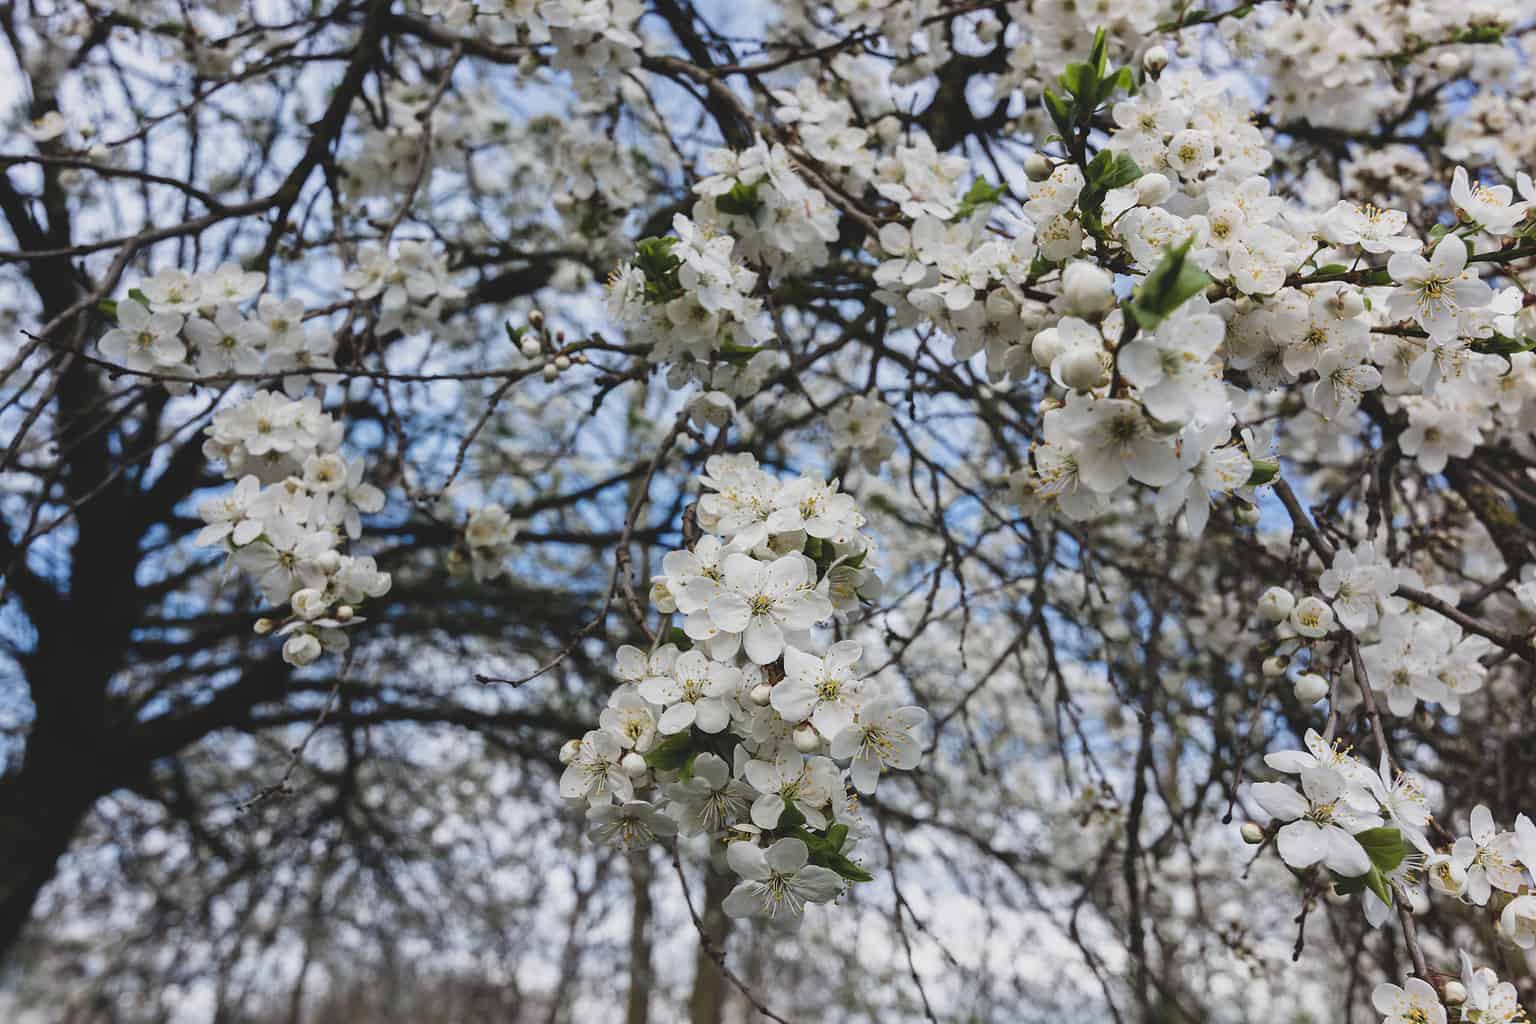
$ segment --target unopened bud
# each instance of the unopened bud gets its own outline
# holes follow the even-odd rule
[[[1088,391],[1101,386],[1107,382],[1108,376],[1099,353],[1082,347],[1061,356],[1059,368],[1061,383],[1077,391]]]
[[[1262,671],[1265,676],[1271,678],[1276,678],[1284,675],[1288,666],[1288,661],[1285,657],[1274,656],[1265,659],[1262,664]]]
[[[351,620],[356,612],[351,605],[344,604],[337,607],[334,613],[334,617],[341,622],[346,622]]]
[[[558,367],[552,362],[545,364],[542,371],[543,379],[547,382],[553,382],[557,379],[559,372]]]
[[[259,636],[265,636],[271,633],[277,624],[272,619],[263,617],[256,620],[253,626],[253,632]]]
[[[1262,514],[1256,506],[1245,502],[1238,502],[1234,512],[1234,517],[1239,524],[1248,527],[1256,526],[1260,521]]]
[[[1114,278],[1107,270],[1087,261],[1079,260],[1069,263],[1062,273],[1062,294],[1070,311],[1079,316],[1093,316],[1107,312],[1115,306]]]
[[[1144,53],[1142,62],[1144,68],[1149,75],[1156,77],[1168,65],[1170,57],[1166,48],[1161,45],[1155,45]]]
[[[1298,676],[1293,684],[1293,689],[1298,701],[1309,706],[1326,697],[1329,691],[1329,683],[1321,676],[1314,673],[1305,673]]]
[[[571,359],[567,356],[562,354],[556,357],[555,361],[555,365],[558,370],[563,371],[568,370],[571,365]]]
[[[1051,176],[1053,168],[1048,158],[1039,153],[1032,153],[1026,159],[1024,167],[1026,175],[1031,181],[1039,182],[1047,179]]]
[[[1460,1005],[1466,1002],[1467,996],[1467,990],[1461,981],[1454,979],[1449,979],[1444,982],[1443,989],[1443,1001],[1450,1005]]]
[[[1289,616],[1296,603],[1296,599],[1287,589],[1277,586],[1272,586],[1261,596],[1258,606],[1260,615],[1272,622],[1281,622]]]
[[[1043,369],[1049,370],[1057,357],[1067,350],[1068,343],[1062,339],[1057,328],[1051,327],[1037,333],[1031,343],[1031,354],[1036,364]]]
[[[530,312],[528,319],[529,324],[533,329],[538,330],[542,328],[544,323],[544,316],[540,310],[536,309]]]
[[[808,723],[803,723],[794,730],[793,737],[795,748],[802,753],[809,754],[819,749],[821,745],[821,739],[815,728]]]
[[[766,706],[771,702],[772,687],[766,683],[760,683],[751,690],[749,694],[749,698],[755,705],[762,706]]]
[[[621,761],[621,765],[627,774],[633,779],[641,777],[648,771],[648,767],[643,756],[636,752],[630,751],[624,755]]]
[[[1263,841],[1264,835],[1262,828],[1254,822],[1246,822],[1241,826],[1240,833],[1244,842],[1250,845],[1258,845]]]
[[[1155,171],[1144,175],[1137,179],[1134,185],[1139,204],[1150,206],[1155,205],[1168,197],[1172,191],[1172,185],[1168,177]]]
[[[525,337],[520,344],[519,348],[521,353],[525,358],[532,359],[537,357],[542,350],[540,345],[536,339],[529,337]]]
[[[560,749],[559,754],[559,762],[566,765],[572,764],[580,750],[580,741],[576,739],[572,739],[565,742]]]

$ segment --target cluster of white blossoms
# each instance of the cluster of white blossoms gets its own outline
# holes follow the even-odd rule
[[[514,520],[504,507],[492,504],[478,507],[467,516],[463,532],[463,544],[456,547],[450,555],[450,568],[456,571],[468,571],[476,581],[484,581],[498,577],[506,571],[506,559],[510,553],[522,524]]]
[[[1244,836],[1256,844],[1273,840],[1284,863],[1301,872],[1319,865],[1329,872],[1338,895],[1362,894],[1364,914],[1373,926],[1385,924],[1396,901],[1419,905],[1426,899],[1423,882],[1435,893],[1490,911],[1502,938],[1524,950],[1536,947],[1536,823],[1521,813],[1512,831],[1499,831],[1488,808],[1479,805],[1471,812],[1468,834],[1453,838],[1432,821],[1423,779],[1394,770],[1385,754],[1374,771],[1348,752],[1309,729],[1304,749],[1270,753],[1264,760],[1274,770],[1299,777],[1300,790],[1281,782],[1254,783],[1250,795],[1274,818],[1268,832],[1248,825]],[[1387,983],[1376,990],[1375,1004],[1390,1020],[1447,1020],[1437,992],[1421,979],[1412,979],[1404,989]],[[1464,1020],[1516,1020],[1517,1002],[1491,996],[1497,981],[1472,971],[1464,953],[1464,991],[1450,993],[1469,1009],[1507,1008],[1512,1015],[1464,1016]],[[1425,1017],[1402,1016],[1401,1007],[1416,1002],[1439,1009]],[[1438,846],[1427,837],[1431,826],[1446,839]]]
[[[619,267],[608,282],[608,309],[635,342],[650,346],[650,360],[671,365],[668,384],[679,388],[699,377],[714,389],[750,395],[751,389],[737,385],[736,376],[767,373],[780,364],[783,355],[760,348],[771,338],[772,326],[764,312],[762,299],[753,294],[759,275],[735,257],[733,236],[708,229],[679,213],[673,219],[674,235],[643,240],[634,260]],[[717,359],[730,367],[730,382],[715,377]]]
[[[770,146],[760,138],[750,147],[739,151],[726,148],[710,150],[704,157],[704,165],[711,173],[693,187],[700,199],[693,208],[693,219],[711,234],[727,234],[736,239],[735,256],[748,264],[764,266],[772,276],[801,273],[826,263],[829,244],[838,238],[839,215],[820,191],[810,188],[800,176],[782,143]]]
[[[551,65],[570,74],[576,87],[584,96],[600,97],[620,79],[622,71],[637,66],[643,43],[635,31],[644,6],[637,0],[422,0],[422,13],[443,19],[450,27],[469,29],[495,44],[541,46],[552,43]]]
[[[1443,1003],[1433,984],[1412,976],[1401,986],[1388,982],[1381,983],[1372,992],[1372,1005],[1383,1015],[1383,1024],[1525,1024],[1529,1019],[1520,1005],[1518,989],[1511,982],[1501,982],[1493,970],[1486,967],[1474,967],[1470,957],[1463,950],[1459,954],[1462,967],[1460,978],[1447,978],[1442,983],[1446,998]]]
[[[195,540],[199,546],[220,545],[228,554],[227,568],[248,573],[269,605],[288,605],[289,612],[279,621],[267,617],[257,621],[257,632],[284,635],[283,658],[298,667],[315,661],[325,650],[343,650],[349,645],[345,629],[361,621],[356,608],[367,599],[383,597],[392,586],[389,574],[379,571],[373,557],[346,554],[346,545],[361,536],[361,515],[380,511],[386,498],[380,489],[364,481],[364,464],[341,455],[342,425],[325,413],[314,396],[296,400],[275,392],[259,391],[214,415],[204,443],[204,455],[223,464],[226,478],[238,481],[232,490],[204,502],[198,511],[206,524]]]
[[[344,275],[342,283],[361,300],[378,300],[378,315],[375,327],[376,332],[385,333],[399,329],[409,333],[433,328],[442,317],[445,303],[463,298],[466,292],[454,283],[445,257],[434,253],[429,243],[404,240],[398,244],[393,257],[381,246],[365,246],[359,253],[357,267]]]
[[[419,174],[426,177],[439,168],[464,168],[471,145],[508,133],[509,119],[497,99],[485,90],[455,91],[439,96],[433,83],[389,81],[376,103],[382,108],[376,118],[364,109],[369,105],[358,101],[358,121],[364,126],[356,151],[338,164],[349,196],[391,199],[409,191]]]
[[[170,267],[142,281],[111,309],[118,326],[104,334],[98,345],[102,357],[117,367],[154,376],[175,392],[188,388],[175,378],[218,377],[226,375],[284,375],[284,389],[295,398],[306,390],[315,371],[333,367],[334,337],[322,323],[307,320],[303,301],[264,294],[251,306],[265,284],[265,275],[227,263],[210,272],[194,274]]]
[[[1291,664],[1320,665],[1327,660],[1318,643],[1339,629],[1361,638],[1362,665],[1371,688],[1382,695],[1391,714],[1410,716],[1420,702],[1435,703],[1451,714],[1459,713],[1463,697],[1481,690],[1489,671],[1481,659],[1492,650],[1492,643],[1483,636],[1466,634],[1458,623],[1395,595],[1400,587],[1422,588],[1422,581],[1413,569],[1393,566],[1370,542],[1339,551],[1317,580],[1320,594],[1297,596],[1283,587],[1271,587],[1260,600],[1260,614],[1278,624],[1274,656],[1265,663],[1266,674],[1286,674]],[[1328,693],[1328,685],[1316,671],[1304,671],[1293,680],[1297,698],[1312,704]],[[1433,597],[1454,605],[1458,595],[1453,587],[1437,586],[1427,592]]]
[[[1475,50],[1476,44],[1499,39],[1515,15],[1506,5],[1420,0],[1410,4],[1310,4],[1263,21],[1227,21],[1221,29],[1235,45],[1262,56],[1259,73],[1269,78],[1274,116],[1285,120],[1304,119],[1318,126],[1363,130],[1417,89],[1431,88],[1464,73],[1475,56],[1487,63],[1486,46]],[[1354,45],[1338,46],[1339,39],[1350,39]]]
[[[732,916],[763,915],[798,923],[805,904],[832,901],[849,881],[869,880],[869,873],[849,857],[863,830],[854,793],[873,794],[884,771],[916,768],[922,755],[918,734],[927,712],[901,703],[889,687],[859,671],[864,648],[854,640],[825,643],[818,625],[850,617],[879,592],[879,579],[867,563],[874,547],[852,498],[817,475],[782,480],[760,467],[750,454],[712,456],[706,463],[696,521],[705,532],[690,548],[669,553],[651,587],[651,600],[668,622],[682,621],[647,652],[628,645],[618,650],[616,673],[620,680],[594,730],[564,746],[561,795],[587,802],[595,836],[632,845],[675,834],[704,836],[742,879],[724,905]]]

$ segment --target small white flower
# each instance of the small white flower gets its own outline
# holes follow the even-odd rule
[[[1372,1003],[1376,1010],[1385,1015],[1383,1024],[1446,1024],[1447,1014],[1434,989],[1428,982],[1416,977],[1409,977],[1402,987],[1385,982],[1378,985],[1372,994]]]
[[[776,919],[781,917],[799,925],[806,903],[824,903],[835,899],[843,889],[842,878],[830,869],[809,864],[808,847],[799,839],[791,837],[779,840],[766,850],[751,842],[733,842],[727,846],[727,860],[734,871],[743,879],[724,900],[723,908],[731,917],[765,916]]]
[[[1314,596],[1307,596],[1296,602],[1289,615],[1290,624],[1300,636],[1312,639],[1321,638],[1331,631],[1334,625],[1334,611],[1327,603]]]
[[[1302,869],[1321,862],[1329,869],[1346,878],[1360,877],[1371,869],[1370,858],[1353,833],[1381,825],[1380,817],[1355,810],[1345,801],[1346,781],[1341,773],[1323,767],[1301,772],[1302,794],[1281,783],[1255,783],[1251,794],[1265,810],[1280,820],[1287,821],[1278,834],[1277,845],[1282,859],[1293,868]]]
[[[853,758],[849,774],[860,793],[871,794],[875,791],[880,773],[891,768],[905,770],[915,768],[921,759],[921,748],[912,733],[928,719],[927,711],[914,706],[898,706],[893,699],[883,698],[869,702],[859,713],[857,722],[832,738],[831,756],[839,760]]]

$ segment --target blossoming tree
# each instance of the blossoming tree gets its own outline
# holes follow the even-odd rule
[[[513,833],[581,824],[588,844],[530,847],[544,865],[623,864],[631,884],[628,1021],[652,1012],[656,921],[679,921],[698,949],[689,1017],[802,1019],[824,981],[787,954],[850,971],[883,954],[896,987],[847,996],[846,1019],[1066,1019],[1063,1004],[1120,1019],[1279,1019],[1320,1005],[1412,1024],[1522,1021],[1536,945],[1536,639],[1536,134],[1532,4],[1122,0],[879,0],[730,5],[674,0],[359,0],[0,4],[16,112],[0,160],[0,293],[10,325],[0,403],[7,714],[0,786],[0,953],[47,931],[40,898],[70,918],[107,822],[136,820],[189,851],[181,885],[224,891],[209,866],[284,852],[319,906],[343,856],[297,843],[313,793],[434,817],[423,861],[457,860],[486,805],[533,807]],[[449,766],[480,779],[515,770],[487,799],[412,801],[409,778]],[[573,869],[569,954],[603,877]],[[997,965],[988,949],[1034,942],[1040,959]],[[567,975],[549,994],[551,1022],[579,998]],[[292,1005],[302,1005],[314,933],[307,932]],[[471,758],[443,738],[462,732],[488,740]],[[755,937],[780,935],[776,979]],[[871,913],[887,945],[853,938]],[[1042,987],[1041,963],[1077,965]]]

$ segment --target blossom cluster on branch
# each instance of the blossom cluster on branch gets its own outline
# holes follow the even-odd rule
[[[861,672],[862,646],[855,640],[825,641],[827,623],[840,633],[881,590],[869,560],[875,548],[853,499],[817,475],[781,480],[746,453],[709,458],[695,512],[702,533],[690,547],[668,553],[650,598],[667,623],[680,616],[683,625],[657,635],[649,653],[627,644],[616,652],[616,688],[596,728],[563,747],[562,796],[586,801],[594,836],[630,845],[673,834],[706,836],[712,851],[742,879],[723,905],[734,916],[764,915],[798,923],[806,904],[831,902],[850,883],[873,877],[850,855],[867,832],[856,795],[875,793],[882,772],[916,769],[922,757],[919,734],[928,713],[901,702],[883,683]]]

